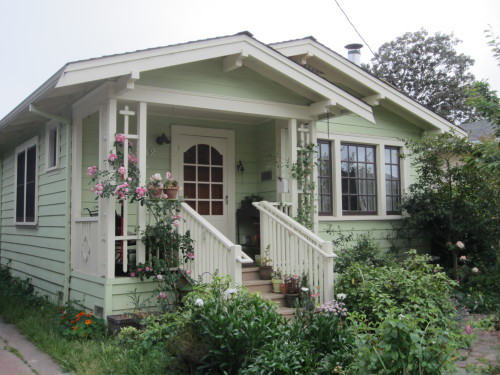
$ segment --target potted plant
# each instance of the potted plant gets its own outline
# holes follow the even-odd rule
[[[161,197],[171,199],[177,199],[177,194],[180,188],[177,181],[173,178],[171,172],[166,172],[165,179],[164,182],[160,173],[156,173],[151,176],[149,181],[146,187],[151,193],[151,198],[159,198]]]
[[[269,245],[264,249],[264,254],[260,259],[259,273],[262,280],[270,280],[272,279],[272,275],[273,269],[271,265],[272,264],[272,260],[270,257],[270,245]]]
[[[262,196],[255,194],[250,194],[252,195],[245,196],[241,201],[241,209],[254,209],[253,205],[251,204],[254,202],[258,202],[263,200],[264,199]]]
[[[278,268],[274,269],[273,270],[272,275],[272,279],[271,279],[273,287],[273,293],[281,293],[281,289],[280,287],[283,282],[282,274],[280,269]]]
[[[295,307],[298,305],[301,294],[301,289],[300,285],[301,277],[298,275],[285,275],[284,278],[285,300],[288,307]]]

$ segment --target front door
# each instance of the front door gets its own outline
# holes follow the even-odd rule
[[[179,127],[175,125],[176,131],[172,130],[173,148],[173,170],[175,170],[180,183],[183,188],[184,201],[188,204],[229,239],[233,240],[234,213],[229,210],[230,196],[231,192],[234,188],[234,175],[229,173],[230,157],[230,140],[221,133],[219,137],[213,129]]]

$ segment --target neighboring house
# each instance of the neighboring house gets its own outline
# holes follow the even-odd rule
[[[458,126],[468,134],[469,138],[472,142],[480,142],[482,139],[491,137],[495,134],[495,130],[493,124],[487,120],[474,121],[476,122],[464,123]]]
[[[419,137],[426,133],[447,131],[455,126],[364,71],[350,61],[310,38],[266,45],[245,32],[234,35],[68,63],[0,122],[1,192],[0,262],[12,269],[13,274],[30,278],[38,291],[61,300],[80,300],[90,309],[106,315],[130,308],[129,292],[135,289],[145,292],[154,286],[120,274],[127,270],[128,252],[134,252],[136,261],[145,260],[145,250],[137,238],[148,219],[142,206],[129,204],[124,220],[127,232],[115,234],[115,215],[120,212],[114,199],[96,199],[90,191],[87,167],[93,164],[105,168],[104,160],[112,148],[115,133],[124,133],[132,140],[143,180],[155,172],[171,171],[184,187],[183,224],[181,230],[190,229],[196,242],[196,259],[188,265],[194,277],[217,270],[241,283],[241,266],[250,259],[238,244],[246,242],[244,237],[236,238],[236,212],[240,200],[247,195],[259,194],[271,203],[257,203],[261,220],[260,247],[270,245],[272,261],[286,272],[308,272],[312,288],[320,286],[321,300],[332,299],[334,250],[326,232],[329,225],[359,232],[371,230],[386,248],[392,222],[401,219],[396,205],[411,179],[409,160],[397,158],[404,145],[400,138]],[[285,166],[296,161],[298,146],[310,143],[320,144],[320,168],[315,168],[312,179],[319,182],[317,209],[312,215],[314,233],[295,222],[301,190]],[[125,253],[124,262],[116,265],[117,247]],[[156,142],[163,133],[171,143]]]

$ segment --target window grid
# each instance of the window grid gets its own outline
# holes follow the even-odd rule
[[[400,151],[398,147],[386,146],[385,149],[385,173],[386,195],[386,210],[387,214],[400,214],[401,190],[400,163],[399,155]]]
[[[331,146],[330,141],[318,141],[318,155],[319,153],[318,162],[318,214],[324,216],[333,214],[332,189],[333,180],[332,177],[332,169]]]
[[[344,214],[377,214],[376,165],[376,150],[375,146],[356,144],[343,143],[341,146],[341,164],[342,186],[342,209]]]
[[[37,162],[37,139],[30,141],[16,149],[16,187],[15,220],[17,224],[36,224],[36,203],[37,205],[36,192]]]

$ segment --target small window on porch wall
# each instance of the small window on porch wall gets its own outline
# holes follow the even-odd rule
[[[400,165],[399,148],[386,146],[385,149],[385,173],[386,195],[386,210],[387,214],[400,214],[401,212],[399,205],[401,201],[401,188]]]
[[[37,156],[38,138],[36,137],[31,140],[16,148],[16,201],[15,220],[16,224],[36,224],[36,219],[37,211],[36,207],[37,201],[36,191],[37,163],[38,154]]]
[[[57,169],[59,166],[59,124],[55,123],[48,123],[46,127],[46,145],[45,152],[46,156],[45,159],[46,163],[45,167],[46,171]]]
[[[364,145],[360,144],[341,144],[341,165],[342,187],[342,209],[344,214],[376,214],[377,203],[376,192],[376,173],[375,146]]]
[[[218,216],[224,214],[223,177],[223,155],[218,152],[215,148],[205,144],[199,144],[192,147],[185,152],[183,156],[184,164],[184,197],[186,202],[201,215],[213,215]]]
[[[320,140],[318,143],[318,156],[319,154],[318,163],[318,214],[324,216],[333,214],[332,193],[332,169],[331,146],[329,141]]]

